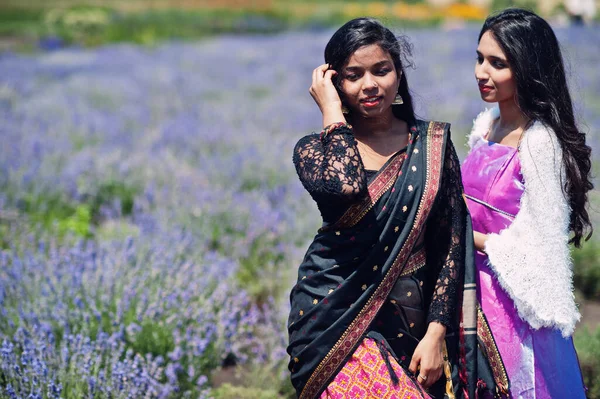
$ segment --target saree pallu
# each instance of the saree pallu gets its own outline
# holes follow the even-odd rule
[[[298,281],[290,294],[291,310],[288,325],[290,340],[288,351],[291,357],[289,368],[292,374],[292,382],[300,399],[318,398],[349,362],[357,349],[364,350],[369,340],[378,343],[383,361],[389,356],[404,369],[401,377],[408,376],[411,381],[417,381],[407,370],[412,351],[422,336],[412,336],[414,343],[404,359],[397,355],[383,336],[377,330],[375,322],[399,278],[427,272],[447,254],[433,254],[429,249],[437,247],[423,240],[426,225],[435,206],[450,206],[436,201],[442,180],[450,125],[442,123],[417,121],[405,152],[398,153],[385,164],[369,183],[367,195],[350,206],[337,222],[321,229],[311,244],[299,269]],[[476,319],[472,237],[469,214],[463,201],[457,204],[462,231],[460,248],[465,251],[465,264],[460,266],[460,291],[458,309],[452,328],[448,328],[446,342],[450,367],[442,386],[449,387],[449,397],[475,397],[477,366]],[[396,366],[387,364],[388,371]]]

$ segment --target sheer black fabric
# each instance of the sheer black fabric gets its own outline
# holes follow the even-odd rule
[[[322,139],[316,134],[306,136],[299,140],[294,150],[293,160],[298,174],[303,185],[316,202],[325,223],[334,223],[344,212],[350,203],[365,194],[367,190],[367,177],[357,148],[356,141],[350,128],[342,127],[335,130]]]
[[[322,139],[316,134],[306,136],[299,140],[294,150],[293,160],[302,183],[317,204],[325,224],[331,224],[338,220],[352,203],[367,193],[367,183],[376,175],[375,171],[365,170],[351,129],[343,127],[335,130]],[[428,276],[434,280],[425,285],[430,288],[426,294],[429,307],[427,322],[436,321],[450,327],[455,316],[459,278],[458,267],[464,259],[459,247],[464,234],[463,221],[457,207],[464,206],[460,176],[460,165],[452,144],[449,140],[445,159],[442,185],[436,201],[435,208],[428,223],[426,244],[428,255],[428,263],[434,263],[433,269],[429,269]],[[450,243],[444,249],[437,243]],[[435,255],[440,253],[448,255],[442,259]]]

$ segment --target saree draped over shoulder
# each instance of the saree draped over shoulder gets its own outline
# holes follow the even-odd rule
[[[417,121],[411,126],[408,146],[392,156],[379,171],[365,171],[350,127],[337,129],[323,138],[310,134],[299,141],[295,148],[294,162],[302,183],[317,203],[323,218],[323,225],[310,246],[299,269],[298,279],[290,294],[291,310],[288,323],[290,364],[293,384],[300,398],[382,397],[391,398],[400,392],[411,398],[474,397],[476,385],[476,307],[471,222],[462,194],[459,163],[450,139],[449,125],[444,123]],[[425,333],[428,323],[435,321],[447,326],[444,374],[428,393],[424,392],[408,369],[414,349]]]

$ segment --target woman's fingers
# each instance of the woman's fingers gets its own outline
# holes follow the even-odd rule
[[[309,92],[314,99],[317,100],[316,95],[316,91],[319,84],[320,79],[319,78],[322,74],[321,70],[319,69],[322,67],[318,67],[313,70],[312,75],[312,81],[311,85],[309,89]]]
[[[414,353],[409,366],[409,370],[417,377],[417,381],[425,388],[427,389],[437,382],[443,373],[443,359],[440,348],[435,341],[426,336],[417,346]]]
[[[419,360],[419,369],[418,374],[415,374],[419,383],[426,388],[430,387],[439,380],[443,373],[443,354],[445,327],[438,323],[430,323],[427,332],[415,349],[415,355],[419,355],[417,359]]]
[[[427,389],[440,379],[443,373],[443,359],[439,356],[433,355],[421,360],[419,374],[417,375],[422,377],[418,378],[420,383]]]
[[[317,68],[313,70],[312,75],[312,80],[311,89],[314,88],[317,83],[317,77],[319,72],[319,68]]]
[[[417,376],[418,381],[424,388],[428,388],[438,381],[442,374],[442,368],[440,367],[437,368],[427,367],[422,364],[421,363],[421,367]]]
[[[328,64],[323,64],[313,70],[313,82],[315,82],[319,81],[323,78],[324,74],[328,69],[329,68]]]
[[[415,353],[414,353],[409,366],[409,371],[414,374],[412,375],[417,375],[417,371],[419,367],[420,361],[420,354],[415,351]]]
[[[334,70],[332,70],[330,69],[325,72],[323,78],[324,76],[324,81],[328,82],[332,82],[332,77],[338,73]]]
[[[417,380],[418,382],[423,388],[428,389],[428,378],[427,374],[421,373],[420,372],[417,376]]]
[[[328,64],[323,64],[313,70],[312,77],[312,83],[310,89],[309,87],[309,92],[313,95],[318,86],[323,84],[324,77],[324,73],[326,72],[328,68]]]

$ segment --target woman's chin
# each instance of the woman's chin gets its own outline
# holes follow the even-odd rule
[[[391,107],[383,108],[385,107],[362,107],[358,110],[357,114],[361,117],[367,119],[372,118],[376,118],[381,117],[385,115],[389,112],[391,112]]]
[[[489,94],[491,93],[480,93],[481,98],[484,102],[489,103],[496,103],[497,101],[496,96],[492,95]]]

